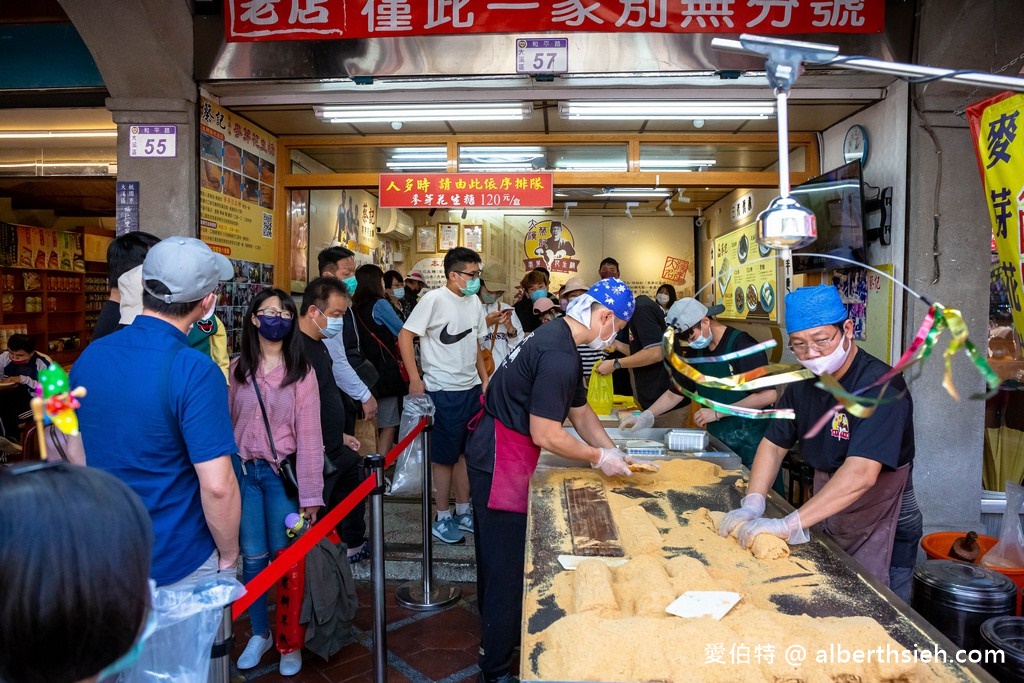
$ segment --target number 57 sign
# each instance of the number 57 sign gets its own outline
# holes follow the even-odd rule
[[[534,39],[520,38],[516,40],[516,55],[517,73],[542,74],[551,73],[551,74],[568,72],[568,38],[538,38]]]
[[[172,158],[176,156],[176,125],[151,125],[145,126],[131,125],[129,133],[129,157],[138,157]]]

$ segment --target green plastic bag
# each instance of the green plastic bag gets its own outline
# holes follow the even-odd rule
[[[613,379],[611,374],[605,375],[601,375],[596,372],[596,362],[591,374],[587,394],[587,401],[598,416],[606,416],[611,414],[613,403]]]

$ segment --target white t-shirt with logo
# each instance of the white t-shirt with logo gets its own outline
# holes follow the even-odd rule
[[[461,391],[470,389],[482,383],[475,365],[480,341],[487,331],[483,305],[477,296],[460,296],[445,287],[423,293],[404,325],[406,329],[420,337],[420,358],[425,386],[428,391]]]

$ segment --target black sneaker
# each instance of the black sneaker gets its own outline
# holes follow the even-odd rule
[[[352,555],[347,556],[350,564],[357,564],[362,561],[370,558],[371,556],[370,550],[368,545],[368,541],[364,541],[364,542],[358,551]]]

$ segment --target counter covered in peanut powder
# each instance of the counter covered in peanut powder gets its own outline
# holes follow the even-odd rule
[[[757,553],[742,549],[734,538],[722,538],[715,532],[719,514],[738,506],[743,482],[742,473],[692,458],[666,458],[656,472],[637,472],[630,478],[608,479],[585,467],[541,467],[531,481],[526,562],[521,661],[521,680],[558,681],[919,681],[990,681],[985,671],[952,663],[956,647],[878,582],[857,572],[846,555],[817,533],[811,543],[790,548],[771,545]],[[718,621],[710,617],[684,618],[665,613],[665,607],[686,591],[723,591],[740,593],[740,601]],[[783,515],[786,503],[772,496],[767,514]],[[937,651],[948,663],[936,662]]]

